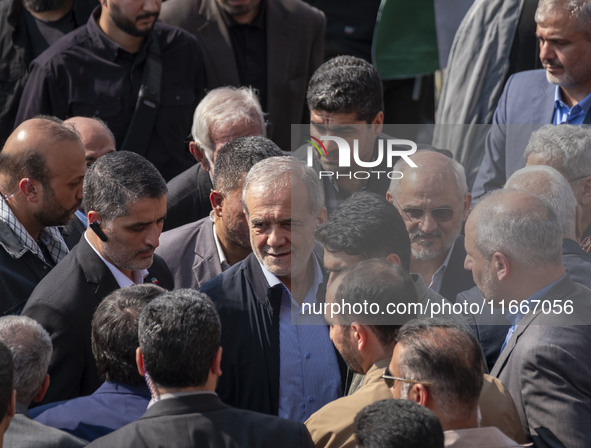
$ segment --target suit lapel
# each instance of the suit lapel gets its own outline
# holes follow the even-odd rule
[[[204,22],[199,24],[197,28],[197,33],[207,61],[206,67],[208,79],[210,83],[215,81],[215,85],[211,84],[208,87],[213,88],[228,85],[238,86],[239,82],[238,71],[235,60],[231,41],[229,33],[225,23],[215,3],[216,0],[204,0],[201,5],[199,12],[201,16],[205,18]]]
[[[199,279],[207,278],[210,279],[222,272],[213,234],[213,227],[208,217],[203,223],[196,239],[194,252],[196,256],[193,258],[194,262],[192,269],[194,274],[194,278]],[[202,286],[201,282],[198,286]]]
[[[79,243],[75,246],[74,251],[76,251],[76,257],[88,284],[96,285],[95,294],[102,299],[111,292],[120,287],[114,277],[104,262],[100,258],[86,240],[85,236],[82,236]]]
[[[554,110],[554,92],[555,86],[546,81],[544,73],[544,88],[539,90],[539,94],[531,100],[531,106],[527,106],[532,112],[530,116],[530,124],[537,125],[541,125],[553,122]]]

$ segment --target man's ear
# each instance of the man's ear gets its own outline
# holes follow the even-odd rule
[[[412,384],[409,392],[408,397],[410,400],[414,401],[424,407],[427,407],[429,399],[430,398],[428,388],[424,385],[420,383],[415,383],[417,384]]]
[[[499,252],[495,252],[492,256],[492,260],[493,264],[496,274],[497,278],[501,281],[506,280],[511,273],[512,272],[512,268],[510,260],[503,253]]]
[[[204,170],[210,172],[211,168],[209,161],[205,155],[204,150],[195,142],[189,142],[189,149],[191,153],[194,157],[201,165]]]
[[[101,220],[101,217],[99,213],[95,211],[91,210],[92,211],[88,211],[87,216],[88,222],[90,223],[99,222],[100,224]]]
[[[316,218],[317,220],[317,225],[323,224],[327,219],[327,211],[325,207],[323,207],[318,213]]]
[[[371,126],[372,124],[372,134],[376,137],[382,132],[384,120],[384,115],[383,111],[379,111],[376,115],[372,121]]]
[[[28,178],[24,178],[19,181],[19,186],[18,184],[19,189],[23,194],[27,200],[27,201],[32,202],[38,202],[39,198],[38,193],[40,193],[40,186],[35,180]]]
[[[50,384],[50,375],[46,374],[41,385],[33,398],[34,403],[35,402],[40,402],[43,398],[45,395]]]
[[[399,256],[395,253],[391,253],[386,256],[386,260],[391,263],[399,266],[401,265],[401,261]]]
[[[467,219],[470,211],[471,201],[472,203],[472,197],[471,193],[467,193],[464,198],[463,203],[462,220],[464,223]]]
[[[222,213],[223,203],[224,197],[220,192],[216,190],[212,190],[210,194],[210,202],[214,211],[216,215],[216,216],[220,217]]]
[[[143,353],[142,352],[140,347],[139,346],[136,350],[136,362],[139,374],[144,377],[146,372],[144,365]]]
[[[221,366],[222,352],[222,348],[220,345],[216,351],[212,362],[211,371],[214,375],[218,377],[222,375]]]

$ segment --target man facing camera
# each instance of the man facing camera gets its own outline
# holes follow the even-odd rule
[[[50,334],[54,348],[49,370],[52,380],[46,396],[46,402],[62,400],[92,393],[101,385],[91,347],[91,322],[93,313],[103,298],[116,289],[146,282],[156,283],[166,288],[172,288],[171,275],[164,261],[153,253],[158,244],[166,211],[166,183],[153,165],[143,157],[131,152],[121,151],[102,156],[92,165],[84,180],[84,207],[87,212],[89,227],[81,240],[65,259],[36,288],[22,313],[38,321]]]

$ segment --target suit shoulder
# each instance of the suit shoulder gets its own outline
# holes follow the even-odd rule
[[[197,52],[198,46],[196,38],[191,34],[183,29],[164,22],[158,21],[154,27],[154,33],[158,36],[160,41],[165,46],[160,50],[165,51],[170,46],[184,46],[192,48]]]
[[[156,251],[156,253],[162,256],[171,252],[175,252],[178,253],[180,243],[181,247],[192,245],[193,239],[197,237],[199,234],[203,234],[207,222],[211,222],[208,216],[198,221],[186,224],[182,226],[163,232],[160,237],[160,245]]]
[[[510,76],[506,84],[505,90],[514,90],[518,89],[521,91],[533,91],[535,94],[535,88],[541,85],[544,86],[549,86],[546,76],[546,71],[543,69],[539,69],[535,70],[530,70],[516,73]]]
[[[325,15],[322,11],[315,7],[303,1],[299,0],[284,0],[283,3],[287,9],[289,9],[290,13],[294,13],[303,18],[307,18],[309,20],[313,20],[320,21],[324,23],[326,20]]]
[[[64,59],[56,57],[65,53],[75,53],[70,50],[81,48],[90,48],[92,42],[89,38],[88,30],[86,25],[84,25],[59,38],[56,42],[38,56],[33,62],[33,64],[43,67],[62,63]]]

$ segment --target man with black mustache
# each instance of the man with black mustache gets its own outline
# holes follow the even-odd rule
[[[195,161],[186,150],[184,141],[190,130],[192,111],[203,93],[204,72],[200,49],[194,37],[182,30],[157,22],[162,0],[100,0],[101,6],[94,10],[86,25],[69,34],[33,61],[30,76],[23,93],[15,123],[40,114],[51,114],[63,119],[72,116],[94,116],[102,119],[115,135],[117,149],[133,151],[143,155],[155,165],[166,181],[193,165]]]

